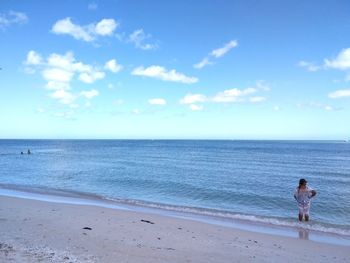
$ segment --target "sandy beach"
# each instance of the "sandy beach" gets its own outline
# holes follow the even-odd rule
[[[350,262],[350,256],[349,247],[287,237],[245,231],[188,220],[153,214],[91,206],[55,203],[12,197],[0,196],[0,262],[303,262]]]

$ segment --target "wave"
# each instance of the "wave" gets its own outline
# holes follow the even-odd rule
[[[113,208],[130,210],[147,209],[151,212],[156,210],[161,214],[166,214],[171,216],[184,217],[191,219],[202,219],[205,221],[221,223],[228,225],[242,224],[252,226],[271,227],[276,227],[293,229],[314,231],[320,233],[337,235],[350,241],[350,225],[337,225],[314,221],[308,222],[299,222],[292,218],[285,218],[261,216],[248,214],[236,213],[228,211],[206,208],[183,206],[160,203],[131,199],[121,199],[89,193],[63,189],[56,189],[37,187],[32,187],[16,185],[10,185],[0,184],[0,194],[15,196],[23,198],[42,200],[50,202],[71,203],[77,204],[94,205]]]
[[[244,214],[212,209],[193,207],[188,207],[157,203],[148,202],[137,200],[123,199],[119,199],[104,197],[105,200],[121,203],[149,208],[153,208],[163,210],[195,215],[202,216],[209,216],[207,217],[222,219],[226,221],[231,220],[239,221],[241,223],[250,223],[259,224],[265,226],[272,226],[294,228],[320,232],[323,233],[340,235],[350,239],[350,226],[339,225],[335,225],[318,222],[300,222],[295,220],[297,219],[286,218],[268,217]]]

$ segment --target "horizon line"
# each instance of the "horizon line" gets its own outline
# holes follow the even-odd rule
[[[140,140],[147,141],[152,141],[156,140],[161,141],[161,140],[166,141],[181,141],[179,140],[186,141],[240,141],[333,141],[350,142],[350,140],[348,139],[256,139],[252,138],[250,139],[228,138],[0,138],[0,140],[117,140],[142,141]]]

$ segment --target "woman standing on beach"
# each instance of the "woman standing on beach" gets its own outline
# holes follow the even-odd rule
[[[309,215],[311,200],[311,198],[315,196],[316,195],[316,191],[312,189],[313,188],[307,186],[307,182],[304,178],[299,180],[299,185],[296,189],[294,194],[294,198],[295,198],[298,204],[299,214],[299,221],[303,221],[302,220],[305,215],[305,221],[309,221]]]

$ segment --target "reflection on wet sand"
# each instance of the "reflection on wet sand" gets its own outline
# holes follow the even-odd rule
[[[300,228],[298,229],[299,235],[299,237],[300,239],[309,240],[309,231],[308,229]]]

